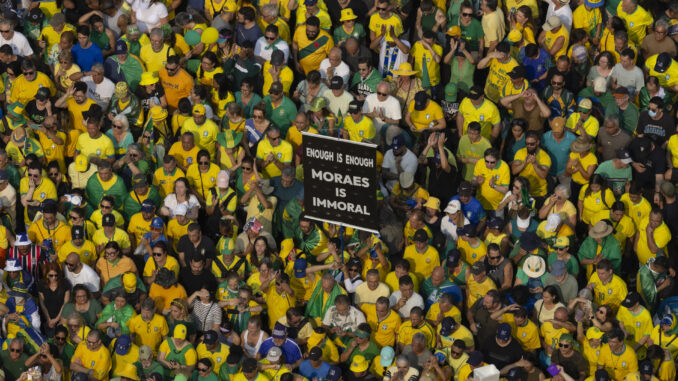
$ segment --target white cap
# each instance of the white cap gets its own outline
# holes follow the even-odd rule
[[[226,188],[229,186],[230,176],[228,171],[222,170],[218,173],[216,184],[218,188]]]
[[[547,221],[544,229],[550,232],[555,232],[555,231],[560,224],[562,220],[561,216],[557,213],[553,213],[548,216]]]
[[[530,223],[530,217],[526,218],[528,219],[523,219],[518,216],[517,217],[517,223],[516,221],[517,227],[518,227],[522,229],[526,229],[529,227]]]
[[[282,355],[282,351],[281,348],[275,346],[270,349],[269,350],[266,356],[266,360],[273,362],[278,361]]]
[[[598,77],[594,79],[592,85],[594,93],[595,92],[603,93],[607,91],[607,80],[602,77]]]
[[[461,211],[461,204],[459,200],[453,200],[449,202],[444,211],[446,213],[452,214],[457,213],[460,209]]]

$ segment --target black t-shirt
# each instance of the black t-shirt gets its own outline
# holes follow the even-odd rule
[[[38,292],[44,296],[44,302],[47,309],[51,318],[54,318],[58,315],[61,308],[67,301],[65,298],[65,290],[70,290],[71,286],[70,282],[66,279],[63,279],[62,285],[53,291],[47,286],[41,283],[38,288]]]
[[[632,155],[634,162],[644,165],[646,169],[644,172],[640,172],[632,167],[632,178],[641,184],[643,189],[652,189],[655,184],[655,174],[658,173],[663,174],[666,170],[666,163],[665,150],[656,145],[655,148],[646,155],[640,155],[639,159],[634,155]],[[631,147],[633,147],[632,143]]]
[[[155,88],[150,94],[140,85],[136,94],[145,112],[149,111],[152,102],[155,103],[160,104],[160,98],[165,95],[163,87],[157,82]]]
[[[678,200],[671,204],[665,203],[663,210],[663,218],[668,227],[670,231],[672,236],[678,235]]]
[[[214,242],[207,236],[203,235],[200,242],[197,247],[190,241],[188,235],[184,235],[179,241],[177,247],[177,252],[184,252],[184,259],[186,262],[188,264],[193,256],[198,256],[202,257],[206,259],[214,259],[216,256],[216,250]]]
[[[188,266],[181,269],[179,275],[179,283],[182,284],[186,291],[187,295],[192,295],[196,291],[200,290],[204,286],[208,291],[215,292],[217,288],[217,283],[213,274],[207,269],[203,269],[202,274],[194,275],[189,266]]]
[[[675,133],[675,123],[672,116],[667,112],[663,112],[662,118],[655,120],[650,117],[647,110],[640,113],[636,132],[648,137],[658,146],[662,146],[667,141],[669,137]]]
[[[42,124],[47,116],[47,109],[39,110],[36,103],[35,98],[26,105],[25,110],[26,114],[31,121],[36,124]]]
[[[524,352],[517,340],[512,339],[508,346],[502,347],[498,344],[495,337],[490,337],[482,349],[486,363],[494,364],[499,369],[500,369],[521,359]]]
[[[350,0],[347,8],[351,8],[357,17],[356,22],[361,24],[365,27],[367,27],[366,20],[368,9],[364,2],[359,0]],[[344,9],[340,7],[337,0],[326,0],[325,3],[327,7],[329,15],[332,21],[333,29],[342,25],[343,24],[340,20],[341,16],[341,10]]]

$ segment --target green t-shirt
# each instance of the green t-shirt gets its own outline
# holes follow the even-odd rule
[[[18,379],[21,375],[24,372],[28,369],[25,365],[25,363],[28,358],[28,356],[25,352],[20,355],[19,359],[15,361],[11,359],[9,353],[9,349],[0,351],[0,360],[2,361],[3,369],[5,372],[5,381],[14,381]]]
[[[632,177],[632,170],[630,164],[625,168],[619,169],[615,168],[614,165],[613,160],[609,160],[600,164],[594,173],[599,174],[605,179],[606,179],[614,193],[620,194],[624,192],[624,187],[627,182],[631,181]]]
[[[622,129],[632,135],[634,134],[638,121],[639,117],[639,112],[638,107],[631,103],[628,104],[627,108],[623,111],[618,107],[616,103],[613,103],[608,105],[605,111],[606,116],[613,114],[619,116],[622,125]]]
[[[579,264],[575,256],[571,255],[566,264],[566,269],[568,273],[572,275],[576,278],[579,273]],[[551,267],[554,262],[558,260],[556,252],[552,252],[548,254],[547,261],[548,266]]]
[[[460,140],[458,146],[457,156],[461,158],[475,158],[482,159],[486,150],[491,147],[490,142],[482,136],[480,141],[476,143],[472,143],[467,135],[463,135]],[[473,173],[475,165],[471,163],[469,163],[463,166],[462,173],[464,180],[471,181],[473,177]]]
[[[266,114],[273,125],[279,128],[281,132],[281,136],[286,136],[288,130],[297,114],[297,108],[293,101],[288,98],[289,97],[283,96],[282,103],[274,110],[270,94],[263,98],[266,105]]]
[[[336,44],[349,38],[349,37],[353,37],[359,40],[363,40],[366,36],[366,33],[361,23],[355,23],[352,33],[347,33],[343,27],[343,25],[338,26],[333,33],[333,37],[335,44]]]
[[[468,26],[464,26],[459,23],[461,31],[461,37],[466,41],[467,47],[466,47],[469,52],[479,51],[479,39],[483,37],[484,35],[481,23],[477,19],[473,18]]]
[[[353,361],[353,358],[358,355],[361,355],[369,362],[377,356],[380,355],[380,351],[374,341],[371,341],[368,347],[364,350],[361,350],[357,345],[351,353],[349,360],[349,363]],[[356,339],[354,338],[347,343],[347,347],[350,347],[352,341]]]

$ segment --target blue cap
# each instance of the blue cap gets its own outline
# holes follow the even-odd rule
[[[132,344],[132,341],[129,335],[121,335],[117,340],[115,346],[115,353],[119,355],[123,356],[127,354],[131,348]]]
[[[327,373],[326,378],[327,380],[332,381],[339,381],[342,375],[341,370],[339,367],[335,366],[331,366]]]
[[[164,224],[162,218],[158,217],[154,217],[152,220],[150,227],[153,228],[160,229],[164,228]]]
[[[445,317],[441,322],[441,327],[440,334],[443,336],[447,336],[451,334],[456,322],[455,321],[452,317]]]
[[[151,213],[155,211],[155,205],[152,200],[148,199],[145,199],[141,204],[141,210],[142,212]]]
[[[511,337],[511,326],[507,323],[503,323],[498,326],[497,331],[496,338],[502,341],[508,341]]]
[[[380,365],[384,367],[390,367],[392,364],[395,356],[395,352],[393,348],[390,346],[386,346],[382,348],[380,355],[381,356],[380,361]]]
[[[306,276],[307,260],[303,258],[299,258],[295,260],[293,268],[294,268],[294,273],[296,278],[303,278]]]
[[[393,138],[391,146],[393,150],[396,150],[405,145],[405,139],[402,134],[400,134]]]
[[[115,50],[114,54],[126,54],[128,51],[128,47],[125,41],[121,40],[118,40],[115,45]]]
[[[318,1],[316,0],[305,0],[304,3],[307,6],[311,6],[316,5]]]

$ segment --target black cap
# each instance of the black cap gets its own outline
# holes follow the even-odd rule
[[[209,330],[204,333],[203,340],[205,344],[211,345],[215,344],[218,340],[218,335],[216,331],[213,330]]]
[[[458,264],[461,258],[461,252],[457,249],[450,249],[447,254],[446,265],[449,269],[454,269]]]
[[[330,85],[330,89],[334,90],[338,90],[341,89],[344,84],[342,77],[338,76],[335,76],[331,78]]]
[[[657,58],[655,63],[654,70],[659,73],[664,73],[670,66],[672,62],[672,58],[669,54],[664,52],[665,53],[660,53]]]
[[[520,65],[514,67],[508,74],[511,79],[515,79],[524,78],[526,77],[526,72],[524,67]]]
[[[641,361],[638,363],[639,371],[642,375],[652,375],[653,373],[653,366],[651,361],[646,359]]]
[[[633,160],[633,161],[638,162],[645,163],[651,153],[652,149],[652,142],[650,138],[646,136],[641,138],[637,138],[633,139],[633,143],[629,146]]]
[[[31,9],[28,15],[28,18],[30,22],[32,22],[41,23],[44,19],[45,16],[43,12],[40,8],[36,7],[36,8]]]
[[[115,226],[115,218],[113,214],[107,213],[109,214],[104,214],[102,217],[102,226]]]
[[[413,236],[413,241],[418,242],[427,242],[429,241],[429,237],[425,230],[423,229],[418,229]]]
[[[79,225],[73,225],[71,229],[71,233],[72,239],[83,239],[84,237],[84,227]]]
[[[356,100],[354,100],[349,103],[349,105],[348,112],[352,114],[360,112],[362,107],[361,106],[361,102]]]
[[[459,195],[462,196],[471,196],[473,192],[473,187],[471,183],[467,181],[464,181],[460,183],[459,188]]]
[[[630,308],[637,304],[640,300],[640,297],[638,293],[634,291],[628,291],[628,292],[625,299],[621,302],[621,305],[627,308]]]
[[[320,347],[316,346],[312,348],[311,349],[309,353],[309,359],[312,360],[316,361],[321,359],[322,357],[322,351]]]
[[[453,318],[448,316],[448,317],[443,318],[441,322],[441,327],[440,334],[444,336],[449,336],[447,335],[451,334],[456,322]]]
[[[611,379],[608,372],[604,369],[599,369],[595,372],[594,379],[596,381],[610,381]]]
[[[126,54],[128,51],[128,47],[126,42],[122,40],[118,40],[115,44],[115,49],[114,54]]]
[[[277,49],[272,52],[271,56],[270,63],[273,66],[278,66],[283,65],[284,61],[284,54],[282,50]]]
[[[471,268],[471,273],[475,275],[478,275],[486,271],[486,269],[483,261],[478,261],[474,263]]]
[[[44,101],[45,100],[49,97],[50,93],[48,88],[44,87],[40,87],[37,91],[35,95],[35,99],[40,101]]]
[[[277,81],[273,83],[272,83],[269,89],[269,93],[277,95],[282,93],[283,91],[283,87],[281,83],[282,82]]]
[[[258,363],[256,359],[252,358],[247,358],[243,361],[242,366],[242,372],[248,373],[256,371]]]
[[[478,86],[473,86],[470,90],[468,96],[470,99],[475,100],[476,100],[483,96],[483,89]]]
[[[522,234],[519,240],[520,248],[528,252],[534,251],[536,249],[541,245],[541,240],[537,234],[529,231]]]
[[[429,98],[427,93],[423,90],[416,93],[414,99],[414,109],[417,111],[421,111],[425,109]]]

